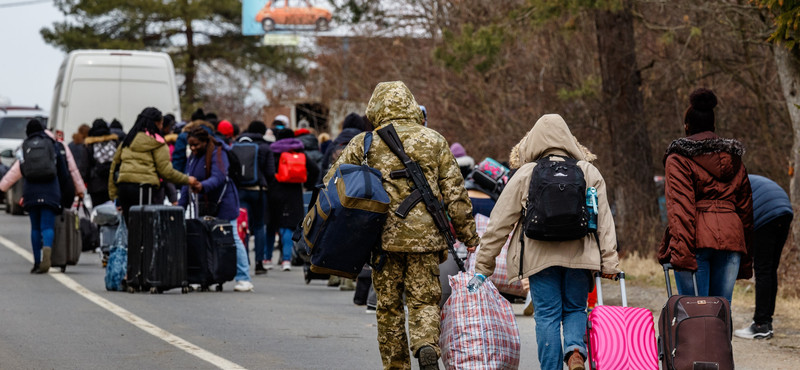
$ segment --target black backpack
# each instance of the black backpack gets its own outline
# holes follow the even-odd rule
[[[575,159],[559,156],[563,161],[553,160],[553,156],[549,156],[536,162],[529,188],[529,192],[526,207],[527,212],[523,214],[524,235],[534,240],[553,241],[563,241],[581,239],[589,233],[589,214],[586,204],[586,184],[583,172]]]
[[[35,183],[49,182],[54,180],[57,175],[57,162],[56,153],[53,140],[47,137],[37,135],[24,140],[22,144],[22,160],[20,164],[20,168],[25,179],[30,182]]]
[[[237,186],[251,186],[258,185],[259,177],[258,169],[259,145],[253,142],[250,138],[243,137],[233,144],[230,151],[228,151],[228,156],[230,164],[229,171],[229,176]]]

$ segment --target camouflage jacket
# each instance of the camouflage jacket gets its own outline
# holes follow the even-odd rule
[[[366,115],[379,129],[388,124],[393,124],[408,155],[420,165],[436,197],[442,199],[456,232],[456,237],[468,246],[475,246],[480,242],[471,213],[472,207],[458,166],[445,138],[435,131],[422,126],[422,114],[410,90],[401,82],[386,82],[378,84],[368,104]],[[419,202],[404,220],[394,213],[402,201],[410,195],[413,183],[410,178],[390,179],[390,172],[405,169],[403,164],[380,138],[374,133],[372,145],[367,156],[367,164],[382,172],[383,185],[391,199],[389,216],[383,230],[382,245],[387,252],[433,252],[447,249],[446,242],[436,227],[432,217],[425,207],[424,202]],[[364,132],[353,138],[323,179],[325,185],[341,163],[362,164]]]

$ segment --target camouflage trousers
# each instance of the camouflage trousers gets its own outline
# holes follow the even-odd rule
[[[387,260],[381,271],[373,271],[373,282],[377,297],[378,342],[384,369],[411,369],[408,342],[405,327],[405,315],[403,297],[405,292],[409,320],[410,351],[415,354],[422,346],[431,346],[440,354],[438,343],[440,334],[440,310],[438,304],[442,293],[438,276],[441,252],[425,253],[409,253],[387,252]]]

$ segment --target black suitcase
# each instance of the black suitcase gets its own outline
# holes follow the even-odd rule
[[[237,270],[236,244],[233,238],[237,237],[232,225],[227,221],[211,217],[205,217],[201,219],[192,219],[186,220],[188,253],[187,258],[187,276],[189,284],[201,284],[201,291],[207,291],[210,285],[216,285],[216,291],[223,291],[223,283],[234,280]]]
[[[186,235],[183,208],[172,206],[147,205],[130,207],[129,224],[127,279],[128,291],[132,293],[141,290],[149,289],[152,294],[158,293],[175,288],[181,288],[182,293],[188,293],[188,282],[186,278]]]
[[[67,266],[75,266],[79,260],[82,250],[82,239],[79,224],[78,209],[71,209],[64,209],[61,214],[56,216],[54,228],[54,238],[51,257],[51,266],[60,268],[61,272],[65,272]]]
[[[697,296],[697,283],[693,275],[695,295],[673,295],[669,277],[670,264],[663,265],[669,299],[662,309],[658,324],[659,334],[658,338],[659,358],[662,362],[662,369],[667,370],[695,369],[700,370],[734,370],[734,362],[732,350],[732,326],[730,305],[726,298],[720,297]]]

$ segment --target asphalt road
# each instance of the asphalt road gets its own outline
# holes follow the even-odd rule
[[[64,275],[54,269],[47,275],[30,275],[31,262],[0,242],[0,369],[203,369],[238,366],[250,369],[380,369],[381,364],[377,343],[377,328],[374,314],[366,314],[363,306],[352,305],[352,292],[342,292],[317,280],[306,286],[299,266],[288,272],[273,270],[266,276],[254,277],[255,293],[233,292],[233,283],[226,284],[223,292],[180,294],[178,289],[159,295],[107,292],[104,287],[104,272],[97,254],[84,252],[78,265],[69,267]],[[522,304],[514,304],[522,340],[521,369],[538,369],[533,318],[521,316]],[[0,214],[0,236],[30,253],[28,217]],[[87,298],[96,296],[125,311],[154,325],[150,333]],[[89,291],[83,295],[67,287],[64,281],[76,289]],[[197,356],[212,357],[209,362]]]

